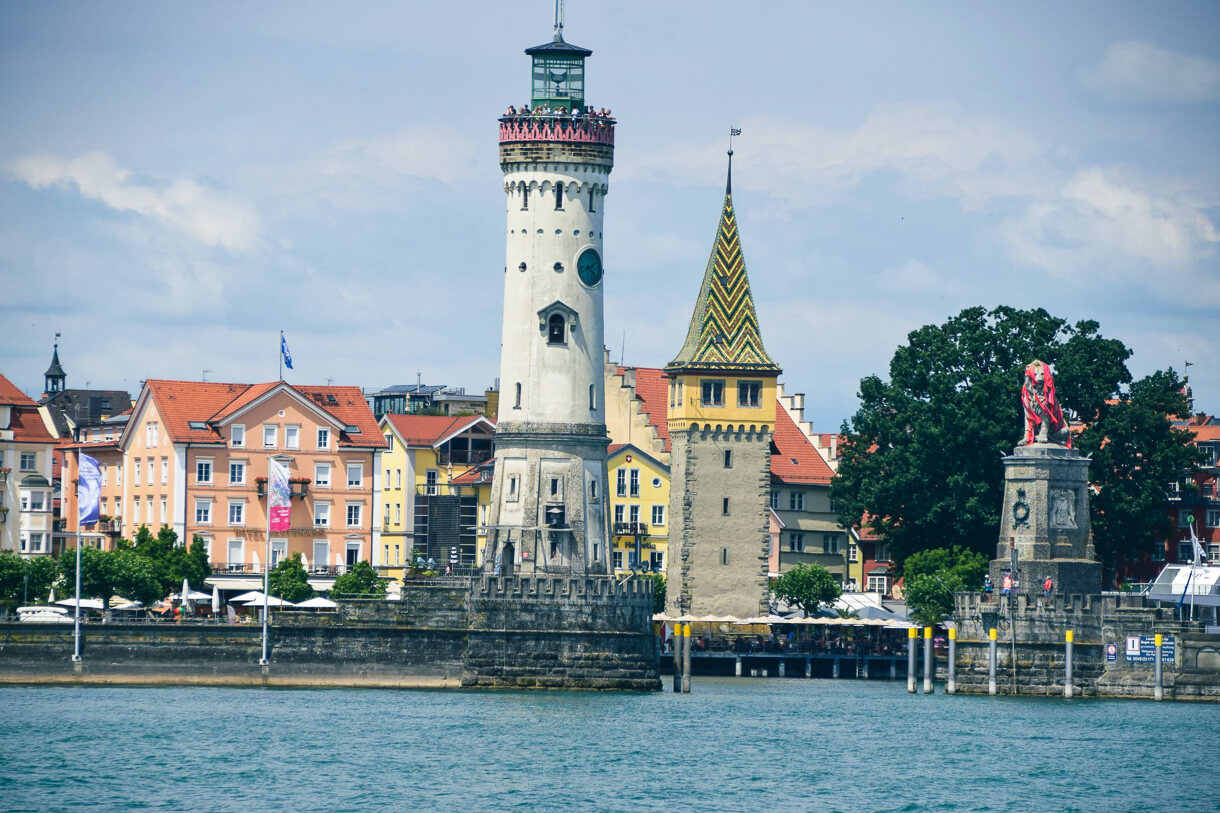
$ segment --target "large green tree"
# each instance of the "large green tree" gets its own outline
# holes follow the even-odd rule
[[[359,596],[370,597],[385,597],[387,586],[386,582],[378,577],[371,565],[366,561],[359,561],[347,572],[337,577],[331,592],[331,598]]]
[[[959,546],[948,548],[939,548],[916,552],[910,555],[904,563],[904,579],[908,581],[915,576],[926,575],[934,576],[943,580],[951,576],[963,585],[964,589],[977,590],[981,588],[988,569],[988,559],[985,555],[964,549]]]
[[[200,536],[194,536],[189,547],[178,544],[177,533],[167,526],[161,526],[155,537],[147,526],[140,526],[132,543],[120,542],[120,549],[128,547],[149,562],[163,591],[162,596],[180,589],[184,578],[194,587],[199,589],[211,572],[205,543]]]
[[[0,552],[0,603],[12,605],[45,601],[59,574],[55,560],[48,557],[41,557],[26,559],[10,552]]]
[[[1168,427],[1165,411],[1178,411],[1169,399],[1144,397],[1153,391],[1162,395],[1180,382],[1174,372],[1158,373],[1122,392],[1131,379],[1125,363],[1132,353],[1119,341],[1101,336],[1098,323],[1084,320],[1073,325],[1042,310],[974,307],[963,311],[942,325],[929,325],[912,332],[891,360],[888,381],[874,375],[860,381],[860,408],[843,430],[847,437],[832,488],[832,502],[845,523],[866,524],[888,544],[900,566],[913,552],[955,545],[992,557],[996,545],[1003,485],[1003,460],[1021,438],[1023,421],[1020,393],[1024,366],[1037,358],[1055,365],[1057,397],[1069,415],[1089,425],[1093,434],[1079,443],[1086,450],[1099,448],[1101,437],[1146,457],[1179,462],[1181,438],[1167,431],[1137,433],[1118,407],[1127,402],[1146,403],[1151,411],[1141,412],[1141,420]],[[1151,500],[1132,504],[1115,501],[1094,506],[1095,518],[1104,510],[1114,534],[1127,534],[1126,542],[1106,542],[1102,553],[1137,544],[1120,526],[1127,518],[1154,510]],[[1095,485],[1103,491],[1122,477],[1107,460],[1096,459],[1089,470]],[[1162,470],[1141,469],[1131,474],[1149,495],[1159,488],[1162,502],[1167,481]]]
[[[770,583],[770,592],[779,599],[804,611],[806,615],[812,615],[818,612],[821,606],[831,604],[839,598],[842,592],[841,587],[825,567],[816,563],[807,565],[797,564]]]
[[[315,591],[308,583],[308,575],[302,564],[302,558],[300,553],[296,553],[291,556],[283,558],[272,570],[269,575],[270,594],[290,602],[295,603],[309,599],[315,595]]]
[[[102,551],[85,545],[80,551],[81,597],[102,599],[104,607],[108,607],[110,597],[117,592],[116,585],[120,578],[114,553]],[[76,557],[74,552],[70,555],[65,555],[59,559],[62,582],[70,597],[75,594],[76,574]]]
[[[102,555],[111,557],[111,572],[113,580],[112,584],[113,592],[149,606],[167,594],[157,576],[153,563],[148,559],[129,549],[122,549]]]

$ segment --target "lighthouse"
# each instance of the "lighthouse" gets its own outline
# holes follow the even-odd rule
[[[562,17],[557,14],[552,41],[526,50],[532,64],[529,104],[510,108],[499,118],[499,150],[506,207],[506,248],[499,401],[495,439],[494,477],[487,523],[486,569],[502,575],[605,573],[607,560],[606,463],[608,442],[604,413],[603,342],[603,214],[613,156],[615,122],[606,112],[589,107],[585,95],[586,61],[592,52],[564,41]]]

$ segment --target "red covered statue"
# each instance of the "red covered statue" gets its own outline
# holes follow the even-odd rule
[[[1052,373],[1049,365],[1039,359],[1026,366],[1021,396],[1025,414],[1025,433],[1022,444],[1054,442],[1071,449],[1071,434],[1061,408],[1057,400]]]

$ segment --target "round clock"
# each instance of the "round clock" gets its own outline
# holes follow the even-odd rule
[[[577,262],[577,269],[580,280],[589,287],[596,287],[602,279],[603,270],[600,258],[596,250],[592,248],[587,248],[580,255]]]

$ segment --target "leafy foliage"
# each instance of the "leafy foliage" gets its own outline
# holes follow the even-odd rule
[[[841,587],[825,567],[816,563],[806,565],[798,564],[773,581],[770,586],[770,591],[775,597],[801,609],[808,615],[816,614],[822,604],[831,604],[839,598],[842,592]]]
[[[154,537],[147,526],[141,526],[137,531],[134,544],[121,540],[118,546],[119,550],[128,548],[148,561],[162,590],[161,596],[180,589],[183,579],[187,579],[194,587],[201,587],[211,572],[205,543],[201,537],[194,536],[189,547],[179,545],[176,532],[167,526],[162,526]]]
[[[1172,371],[1159,371],[1131,384],[1129,393],[1103,406],[1099,419],[1082,433],[1077,443],[1081,451],[1093,455],[1090,471],[1098,490],[1091,498],[1091,518],[1095,548],[1107,572],[1122,558],[1133,558],[1150,551],[1154,543],[1170,537],[1172,520],[1164,509],[1167,486],[1201,463],[1199,451],[1191,444],[1192,434],[1172,426],[1166,415],[1187,415],[1188,405],[1182,392],[1184,382]]]
[[[360,561],[347,572],[337,577],[331,593],[332,598],[356,596],[384,597],[387,587],[386,582],[380,579],[368,561]]]
[[[80,552],[81,596],[101,599],[107,608],[111,596],[117,592],[116,584],[119,580],[115,553],[105,552],[85,545]],[[58,560],[62,581],[71,596],[75,594],[76,572],[76,555],[65,555]]]
[[[959,545],[951,548],[940,548],[917,552],[908,557],[903,567],[904,581],[922,575],[932,575],[943,579],[952,576],[968,590],[980,590],[988,568],[988,558],[982,554],[963,549]]]
[[[975,307],[963,311],[940,326],[926,326],[909,334],[908,344],[898,348],[891,361],[889,382],[873,375],[861,380],[859,409],[843,430],[848,436],[832,489],[832,502],[845,524],[866,524],[887,543],[900,566],[911,554],[950,543],[990,556],[996,545],[1003,485],[1002,456],[1010,453],[1020,437],[1024,418],[1019,396],[1024,365],[1037,358],[1055,366],[1057,396],[1068,414],[1093,426],[1100,438],[1122,429],[1111,422],[1108,401],[1132,380],[1125,364],[1131,353],[1120,341],[1101,337],[1096,321],[1082,321],[1072,325],[1041,310]],[[1096,460],[1090,472],[1104,492],[1115,475],[1106,462]],[[1120,505],[1113,506],[1110,516],[1118,516]],[[1176,443],[1166,432],[1161,441]]]
[[[0,555],[0,603],[14,605],[29,602],[41,602],[46,600],[50,589],[59,575],[56,562],[48,557],[41,557],[26,559],[10,552],[4,550]]]
[[[939,623],[953,611],[954,605],[953,593],[967,589],[960,576],[953,572],[941,571],[941,573],[920,573],[904,577],[903,589],[905,598],[914,620],[923,626],[932,626]]]
[[[667,594],[667,583],[665,575],[660,573],[654,573],[647,576],[653,582],[653,594],[654,598],[653,609],[654,614],[664,612]]]
[[[315,590],[308,584],[307,573],[302,564],[302,558],[300,553],[296,553],[291,556],[282,559],[269,574],[270,593],[284,600],[295,603],[309,599],[315,595]]]
[[[158,578],[152,562],[129,548],[102,555],[111,557],[112,590],[132,600],[140,601],[146,605],[154,603],[166,594]]]

